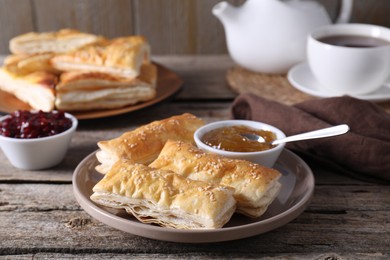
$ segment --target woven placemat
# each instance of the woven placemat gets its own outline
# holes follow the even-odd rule
[[[289,105],[301,102],[307,100],[316,99],[316,97],[306,94],[294,88],[289,82],[286,75],[275,75],[256,73],[243,68],[239,66],[234,66],[227,71],[227,80],[228,84],[232,90],[238,93],[252,93],[265,98]],[[377,103],[382,107],[390,114],[390,101]]]

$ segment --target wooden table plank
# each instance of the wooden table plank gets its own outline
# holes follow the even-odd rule
[[[0,254],[8,254],[16,247],[25,253],[48,252],[77,253],[89,252],[98,253],[126,253],[141,254],[146,252],[154,254],[173,254],[191,252],[198,250],[204,255],[223,255],[230,253],[243,256],[247,253],[261,255],[293,252],[303,254],[312,252],[323,253],[332,252],[336,253],[351,252],[362,254],[382,252],[389,253],[388,248],[390,224],[388,220],[390,205],[390,192],[389,187],[368,185],[356,187],[325,185],[317,187],[312,203],[304,213],[292,222],[274,231],[253,237],[230,242],[197,244],[185,244],[156,241],[132,235],[109,227],[93,219],[79,207],[72,195],[72,185],[34,184],[0,184],[1,199],[0,206],[0,239]],[[335,190],[334,194],[329,197],[329,190]],[[375,238],[381,237],[380,242]]]
[[[0,214],[11,219],[6,226],[0,225],[4,233],[1,243],[0,254],[11,254],[17,247],[17,251],[24,253],[50,252],[75,253],[130,253],[141,254],[147,252],[153,254],[173,254],[199,251],[202,255],[216,255],[220,256],[234,254],[245,256],[251,254],[264,255],[282,253],[325,253],[329,252],[340,253],[346,252],[359,254],[376,253],[380,252],[389,255],[388,248],[388,233],[389,225],[377,224],[377,220],[385,224],[388,215],[384,212],[379,211],[373,212],[350,212],[347,217],[342,217],[338,214],[322,214],[304,213],[294,221],[282,227],[271,232],[248,238],[232,241],[215,243],[191,244],[175,243],[153,240],[116,230],[92,219],[83,211],[77,212],[47,211],[45,212],[26,212],[4,213]],[[314,218],[318,221],[312,222]]]
[[[217,257],[217,255],[200,255],[196,252],[191,252],[183,254],[153,254],[149,253],[139,254],[121,254],[103,253],[95,254],[81,253],[76,255],[72,254],[46,253],[40,253],[24,255],[13,255],[13,259],[17,259],[21,260],[34,258],[41,259],[71,259],[75,258],[80,259],[149,259],[180,259],[178,260],[187,259],[209,259]],[[229,256],[218,256],[218,259],[258,259],[262,257],[266,259],[279,260],[283,260],[287,259],[292,260],[333,259],[342,259],[365,260],[369,259],[384,260],[388,260],[388,255],[379,253],[367,253],[361,254],[345,253],[345,252],[337,254],[333,252],[317,254],[313,253],[299,254],[301,253],[288,253],[288,257],[286,259],[286,254],[281,253],[271,254],[253,254],[249,252],[244,257],[240,254],[231,253]]]

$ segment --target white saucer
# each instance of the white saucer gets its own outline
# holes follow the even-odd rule
[[[338,96],[325,92],[319,88],[319,84],[312,74],[307,62],[303,62],[296,65],[290,69],[287,76],[289,81],[292,85],[292,86],[301,91],[308,94],[318,97],[331,97]],[[383,85],[381,88],[371,93],[362,95],[348,95],[356,98],[364,100],[374,101],[376,102],[385,101],[390,99],[390,87]]]

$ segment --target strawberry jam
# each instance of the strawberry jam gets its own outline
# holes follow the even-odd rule
[[[69,118],[65,117],[65,113],[61,111],[45,112],[41,111],[33,112],[25,110],[19,110],[14,112],[9,115],[4,120],[0,121],[0,134],[6,137],[26,139],[45,137],[55,135],[65,131],[72,126],[72,122]]]

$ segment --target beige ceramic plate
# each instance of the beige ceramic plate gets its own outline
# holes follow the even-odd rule
[[[212,230],[180,230],[162,227],[141,223],[133,217],[128,215],[124,210],[115,210],[98,206],[92,202],[89,198],[92,193],[92,188],[103,176],[93,169],[98,163],[94,153],[91,154],[82,161],[75,170],[73,177],[73,188],[76,199],[83,209],[93,217],[98,220],[114,228],[137,235],[154,239],[167,241],[193,243],[218,242],[244,238],[264,233],[282,226],[286,224],[294,219],[303,212],[308,205],[312,196],[314,188],[314,178],[311,170],[303,160],[288,150],[284,150],[281,155],[275,166],[282,174],[281,180],[283,187],[282,191],[263,216],[253,219],[236,214],[232,218],[223,228]]]
[[[89,119],[100,118],[117,115],[134,111],[144,108],[148,107],[164,100],[173,95],[180,90],[183,84],[182,79],[178,75],[164,67],[156,63],[158,70],[157,93],[155,98],[151,100],[133,105],[115,109],[97,110],[68,112],[73,115],[78,119]],[[28,110],[32,108],[25,103],[21,101],[14,96],[6,92],[0,91],[0,111],[3,112],[10,113],[16,110]]]

